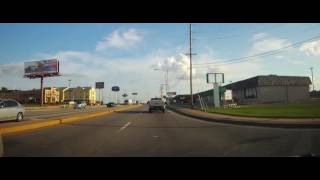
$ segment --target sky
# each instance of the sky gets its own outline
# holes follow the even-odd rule
[[[151,24],[145,23],[136,24],[132,23],[41,23],[37,24],[29,23],[1,23],[0,28],[0,87],[25,90],[40,87],[40,79],[23,79],[24,69],[24,62],[55,58],[59,59],[61,76],[57,77],[45,78],[44,86],[62,87],[68,85],[68,80],[71,80],[71,86],[95,86],[95,82],[100,81],[106,82],[103,96],[105,101],[114,101],[115,93],[111,91],[111,86],[120,86],[120,94],[138,92],[136,100],[145,101],[152,97],[160,96],[160,84],[164,83],[164,71],[168,69],[169,79],[169,91],[185,94],[190,92],[189,85],[189,57],[185,55],[189,50],[189,24],[181,23],[162,24],[158,23]],[[225,84],[260,75],[267,75],[272,74],[294,76],[311,76],[310,67],[314,67],[314,81],[315,89],[320,90],[320,38],[296,45],[294,44],[320,35],[320,24],[305,23],[301,24],[279,23],[270,24],[264,23],[193,23],[192,28],[192,52],[197,54],[193,56],[193,92],[200,92],[212,88],[212,84],[206,84],[206,73],[220,72],[225,74]],[[228,64],[222,64],[218,62],[250,56],[287,47],[294,46],[274,55],[261,57],[254,57],[240,63]]]

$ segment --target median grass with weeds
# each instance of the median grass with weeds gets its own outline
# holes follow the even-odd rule
[[[247,105],[241,106],[237,108],[210,108],[207,112],[215,113],[231,115],[240,116],[262,117],[284,118],[320,118],[320,104],[271,104],[265,105],[267,104],[263,105]]]

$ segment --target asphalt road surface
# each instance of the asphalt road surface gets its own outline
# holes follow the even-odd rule
[[[320,154],[320,129],[292,129],[245,126],[225,124],[208,122],[183,116],[170,111],[165,113],[159,112],[148,113],[146,106],[123,112],[119,112],[93,119],[25,132],[3,136],[5,156],[118,156],[181,156],[185,157],[194,156],[297,156],[309,153]]]

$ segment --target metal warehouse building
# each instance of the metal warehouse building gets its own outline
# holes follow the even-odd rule
[[[234,101],[240,104],[261,103],[290,103],[307,101],[310,99],[309,92],[309,88],[311,81],[309,77],[289,76],[266,75],[268,76],[258,76],[226,85],[225,88],[232,90],[232,95]]]

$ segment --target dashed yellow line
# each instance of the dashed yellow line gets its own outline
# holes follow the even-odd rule
[[[28,130],[37,129],[41,128],[46,127],[67,123],[83,120],[88,120],[88,119],[97,117],[113,113],[114,112],[119,112],[134,108],[140,107],[143,105],[135,105],[133,106],[125,107],[117,109],[101,112],[97,112],[83,115],[78,115],[69,117],[65,117],[58,119],[50,119],[52,120],[38,122],[21,125],[12,126],[6,127],[0,127],[0,134],[6,135],[7,134],[19,132]]]

